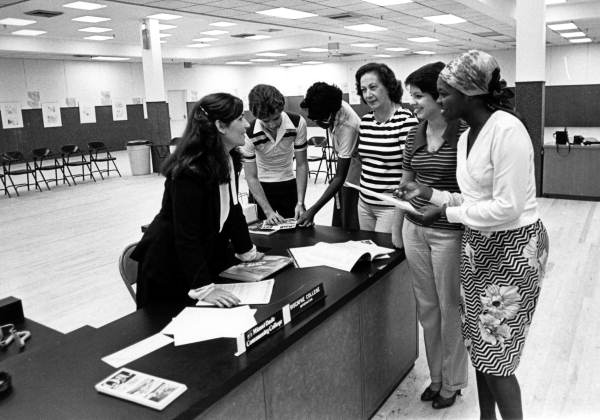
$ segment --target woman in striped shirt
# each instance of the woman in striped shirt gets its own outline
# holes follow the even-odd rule
[[[467,385],[468,359],[461,332],[460,301],[460,255],[463,224],[449,222],[443,217],[430,226],[424,226],[421,220],[413,215],[407,214],[401,231],[407,260],[413,283],[413,290],[416,298],[419,320],[422,326],[431,383],[420,396],[422,401],[432,401],[432,407],[438,409],[452,406],[459,391]],[[440,106],[436,102],[438,95],[436,84],[439,74],[445,66],[442,62],[436,62],[419,68],[408,76],[405,82],[413,101],[415,112],[421,123],[409,131],[403,158],[402,184],[412,181],[442,190],[459,193],[456,177],[456,147],[459,136],[467,128],[457,120],[447,122],[442,115]],[[431,204],[418,196],[409,201],[415,208],[419,209]],[[396,246],[396,232],[394,228],[393,237]],[[402,217],[401,211],[397,210],[398,217]]]
[[[400,182],[402,170],[402,156],[407,132],[418,122],[411,112],[401,107],[402,87],[392,71],[387,65],[379,63],[368,63],[359,68],[355,76],[357,92],[361,98],[371,109],[361,120],[358,145],[358,150],[362,165],[360,185],[364,189],[360,194],[358,213],[360,230],[391,233],[395,212],[394,207],[369,194],[369,191],[380,193],[395,188]]]

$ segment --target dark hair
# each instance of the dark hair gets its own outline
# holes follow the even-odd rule
[[[371,72],[377,74],[379,80],[386,89],[390,100],[395,103],[400,103],[402,97],[403,91],[401,82],[397,80],[393,71],[386,65],[382,63],[367,63],[358,69],[355,75],[356,87],[357,93],[361,98],[364,103],[364,100],[360,84],[360,80],[364,74]]]
[[[300,107],[304,109],[308,109],[308,118],[315,120],[325,120],[340,109],[342,104],[342,92],[337,86],[328,84],[324,82],[317,82],[309,87],[303,100],[300,104]]]
[[[208,183],[215,182],[222,183],[230,181],[230,170],[228,158],[215,123],[218,120],[225,124],[229,124],[243,113],[243,102],[238,98],[227,93],[213,93],[205,96],[194,104],[184,131],[178,143],[174,153],[170,155],[161,168],[161,173],[168,178],[174,179],[184,171],[198,174]],[[233,149],[230,153],[234,163],[234,168],[236,172],[241,170],[241,155],[237,149]]]
[[[491,79],[488,85],[488,93],[482,96],[482,98],[489,109],[493,111],[498,110],[502,110],[507,111],[516,115],[513,104],[510,102],[514,95],[507,87],[505,80],[501,79],[500,72],[500,68],[497,68],[493,71]]]
[[[444,62],[435,62],[423,66],[412,72],[406,79],[404,83],[406,85],[411,85],[420,89],[423,93],[427,93],[432,96],[433,99],[437,99],[439,95],[437,88],[437,80],[440,73],[445,66]]]
[[[276,113],[282,112],[285,104],[285,98],[278,89],[273,86],[264,84],[259,84],[254,86],[249,93],[249,106],[250,110],[255,117],[259,119],[264,119]]]

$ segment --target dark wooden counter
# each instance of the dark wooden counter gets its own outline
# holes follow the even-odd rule
[[[355,272],[350,273],[326,267],[299,269],[287,268],[277,275],[270,305],[257,306],[257,319],[262,319],[308,288],[322,282],[326,293],[325,302],[262,343],[239,357],[234,356],[236,344],[234,339],[219,339],[176,347],[168,345],[127,365],[132,369],[184,383],[189,389],[162,412],[97,393],[93,385],[116,370],[99,359],[161,330],[181,308],[165,308],[161,310],[140,310],[99,329],[65,337],[60,346],[13,357],[1,366],[13,376],[14,393],[0,403],[1,417],[59,419],[82,418],[261,418],[369,418],[413,365],[418,352],[416,314],[410,279],[406,275],[403,251],[393,253],[391,258],[373,263],[361,263]],[[391,246],[389,236],[367,232],[346,232],[332,227],[319,227],[253,238],[258,245],[271,253],[283,255],[287,247],[309,245],[321,241],[334,242],[370,238],[382,246]]]
[[[600,145],[559,145],[557,149],[556,145],[544,145],[543,183],[542,185],[543,195],[549,197],[589,200],[600,201],[600,182],[596,179],[600,166]]]

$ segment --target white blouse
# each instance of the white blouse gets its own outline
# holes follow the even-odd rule
[[[482,128],[467,157],[467,137],[470,130],[466,130],[461,136],[457,145],[457,180],[462,193],[452,193],[445,191],[434,190],[430,202],[439,206],[447,204],[446,214],[449,221],[461,223],[471,228],[484,231],[497,231],[514,229],[534,223],[539,219],[536,197],[534,155],[533,148],[529,134],[520,120],[511,114],[504,111],[496,111],[491,115]]]

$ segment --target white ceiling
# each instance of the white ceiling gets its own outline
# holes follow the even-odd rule
[[[141,56],[139,28],[143,18],[154,13],[169,13],[181,15],[180,19],[162,22],[178,26],[161,32],[171,35],[162,46],[163,61],[220,64],[230,61],[256,58],[256,53],[273,51],[288,54],[274,62],[316,60],[320,61],[367,60],[375,54],[388,54],[395,58],[424,49],[440,53],[454,53],[472,48],[489,50],[515,48],[514,0],[416,0],[411,3],[382,7],[360,0],[159,0],[96,0],[107,7],[92,12],[61,7],[72,0],[0,0],[0,18],[34,19],[37,23],[23,27],[0,25],[0,57],[89,59],[91,55],[117,55],[139,60]],[[547,21],[572,21],[597,43],[600,38],[600,0],[568,0],[564,3],[547,7]],[[319,16],[293,20],[270,17],[255,12],[278,7],[285,7],[311,13]],[[228,30],[205,48],[188,48],[194,38],[205,37],[202,32],[216,29]],[[77,31],[88,26],[106,27],[112,29],[104,34],[114,38],[106,41],[88,41],[83,38],[93,34]],[[422,17],[452,13],[468,22],[452,25],[433,24]],[[371,24],[386,27],[386,31],[369,33],[350,30],[343,27],[357,24]],[[76,17],[85,15],[108,17],[111,21],[94,24],[71,21]],[[38,37],[23,37],[10,34],[17,29],[36,29],[48,32]],[[547,42],[551,45],[564,45],[570,42],[553,31],[547,30]],[[48,18],[25,15],[31,10],[45,10],[63,12],[60,16]],[[233,37],[240,34],[270,35],[267,40],[250,40]],[[424,36],[438,38],[434,43],[415,43],[406,38]],[[233,27],[217,28],[208,24],[224,20],[236,23]],[[302,52],[300,48],[312,47],[329,48],[329,51],[320,53]],[[354,47],[354,43],[376,43],[376,48]],[[402,52],[386,51],[387,47],[403,47],[409,50]],[[344,13],[348,16],[337,19],[331,18]]]

